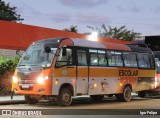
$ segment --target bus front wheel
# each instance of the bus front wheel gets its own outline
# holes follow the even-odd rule
[[[25,101],[29,104],[35,104],[39,101],[38,98],[34,95],[25,95]]]
[[[72,101],[72,94],[70,90],[66,88],[62,88],[60,91],[58,98],[58,105],[63,106],[70,106],[70,105]]]
[[[126,86],[123,91],[123,93],[115,95],[117,96],[115,97],[119,100],[117,101],[127,102],[131,100],[131,88],[128,86]]]

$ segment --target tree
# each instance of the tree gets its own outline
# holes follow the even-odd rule
[[[97,32],[99,36],[103,36],[103,34],[102,27],[99,27],[95,26],[97,27],[88,26],[87,27],[93,31],[96,31]]]
[[[9,3],[6,4],[3,0],[0,0],[0,20],[12,21],[13,22],[25,20],[19,17],[21,16],[18,14],[17,15],[16,7],[10,7]]]
[[[70,26],[70,28],[65,28],[64,31],[73,32],[77,33],[78,31],[77,26],[72,26],[74,25]]]
[[[134,32],[134,30],[129,30],[125,27],[127,26],[122,26],[118,28],[116,27],[112,28],[111,26],[108,26],[108,30],[104,24],[99,28],[97,27],[86,26],[89,28],[93,30],[93,31],[97,31],[99,34],[99,36],[110,38],[112,38],[120,40],[131,41],[136,38],[140,37],[141,33]]]

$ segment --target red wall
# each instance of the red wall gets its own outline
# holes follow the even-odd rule
[[[76,33],[71,32],[67,32],[60,30],[46,28],[40,27],[35,26],[27,25],[16,23],[11,22],[3,21],[0,20],[0,48],[9,49],[19,49],[24,50],[33,42],[37,40],[43,39],[46,38],[62,37],[73,38],[78,38],[87,39],[87,35]],[[114,39],[104,38],[99,38],[99,41],[106,42],[118,43],[125,44],[129,44],[133,42],[122,41]]]

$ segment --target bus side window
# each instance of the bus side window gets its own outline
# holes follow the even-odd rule
[[[108,65],[111,66],[116,66],[116,65],[115,52],[113,51],[107,51],[107,55],[108,59],[107,57],[108,61]]]
[[[73,63],[72,59],[73,61],[72,56],[72,49],[68,48],[66,48],[66,54],[64,57],[62,54],[62,49],[61,49],[57,59],[56,66],[59,67],[73,64]]]
[[[98,50],[98,60],[99,66],[107,66],[106,52],[103,50]]]
[[[137,67],[137,63],[136,54],[134,53],[130,53],[130,62],[131,60],[130,64],[131,62],[131,67]]]
[[[129,52],[123,52],[123,56],[124,64],[125,67],[131,67],[131,63],[130,54]]]
[[[143,54],[139,53],[138,56],[138,63],[139,67],[144,68],[150,68],[151,67],[150,64],[149,55],[147,54]]]
[[[90,57],[90,65],[95,66],[99,65],[98,64],[98,57],[97,50],[89,49]]]
[[[77,54],[78,64],[80,66],[87,66],[87,62],[86,51],[84,50],[77,50]]]
[[[116,66],[123,66],[122,53],[120,52],[115,51],[115,54]]]
[[[127,52],[123,52],[123,56],[124,62],[125,67],[137,67],[137,63],[136,54],[134,53]]]

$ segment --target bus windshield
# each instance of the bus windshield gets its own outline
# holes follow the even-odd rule
[[[32,45],[31,45],[23,55],[18,66],[24,66],[28,65],[33,66],[50,67],[52,65],[52,61],[56,52],[57,48],[57,46],[47,46],[50,47],[51,51],[50,53],[46,53],[44,50],[44,47],[47,45],[41,44],[34,44]]]

